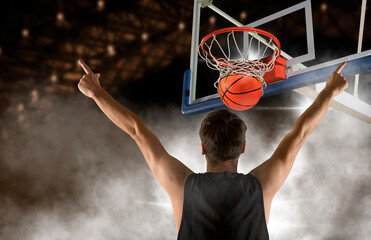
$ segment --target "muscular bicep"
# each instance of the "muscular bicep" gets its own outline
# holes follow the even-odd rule
[[[156,135],[143,124],[143,125],[137,127],[136,133],[134,137],[133,137],[141,151],[151,171],[155,177],[160,183],[165,190],[170,196],[174,195],[183,190],[184,183],[187,176],[193,172],[179,160],[168,154]]]
[[[254,169],[250,173],[258,178],[262,186],[264,195],[269,198],[273,198],[282,185],[285,181],[291,170],[296,157],[300,149],[304,142],[306,137],[302,135],[299,131],[294,128],[291,132],[286,135],[281,141],[279,145],[271,157],[263,163]]]

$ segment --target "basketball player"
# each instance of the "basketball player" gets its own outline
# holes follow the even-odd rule
[[[202,122],[200,132],[202,153],[207,159],[207,172],[196,174],[182,163],[168,154],[156,136],[146,126],[138,116],[117,102],[105,91],[100,87],[99,74],[94,74],[83,61],[78,60],[85,73],[77,86],[83,94],[93,99],[110,120],[134,139],[141,151],[151,171],[170,197],[178,235],[178,239],[197,240],[214,239],[269,239],[267,227],[272,199],[285,181],[293,165],[295,159],[302,145],[324,116],[328,109],[334,97],[346,89],[348,85],[347,81],[340,73],[345,66],[345,62],[338,66],[329,78],[325,87],[319,94],[312,104],[299,118],[289,133],[284,137],[271,157],[253,170],[248,174],[237,173],[237,165],[240,154],[244,152],[246,146],[245,135],[246,127],[243,121],[234,114],[226,110],[211,112]]]

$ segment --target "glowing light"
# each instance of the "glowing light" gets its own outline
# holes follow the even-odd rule
[[[321,5],[321,9],[323,12],[327,11],[328,7],[329,6],[325,3],[322,3]]]
[[[250,52],[249,50],[248,59],[249,60],[254,60],[258,59],[258,53],[252,50]]]
[[[0,56],[2,53],[2,47],[0,47]]]
[[[30,104],[32,105],[37,103],[39,99],[39,95],[37,90],[33,89],[35,90],[32,90],[30,94],[31,96]]]
[[[54,83],[58,82],[58,78],[57,74],[53,73],[50,78],[51,82]]]
[[[24,109],[24,104],[23,103],[19,103],[17,107],[17,111],[20,112],[22,112]]]
[[[185,29],[185,23],[183,22],[179,22],[178,27],[179,30],[181,31]]]
[[[97,3],[97,8],[100,12],[101,11],[105,8],[105,1],[103,0],[98,0]]]
[[[114,46],[111,44],[107,46],[107,51],[109,56],[114,56],[116,53]]]
[[[143,32],[141,36],[141,37],[143,41],[147,41],[149,37],[148,34],[149,33]]]
[[[153,202],[147,201],[138,201],[139,204],[150,205],[159,207],[164,208],[166,208],[170,210],[172,209],[172,207],[171,203],[167,202],[159,202],[151,201]]]
[[[63,21],[64,19],[64,14],[62,12],[58,12],[60,13],[57,13],[56,17],[58,21]]]
[[[211,16],[209,19],[209,23],[211,24],[215,24],[216,22],[216,17],[215,16]]]
[[[30,34],[28,29],[26,28],[25,27],[22,31],[22,33],[21,33],[24,38],[28,38]]]
[[[240,18],[243,19],[243,20],[247,18],[247,13],[244,11],[243,10],[240,14]]]

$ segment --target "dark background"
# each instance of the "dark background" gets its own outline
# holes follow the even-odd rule
[[[176,239],[176,233],[170,202],[165,192],[151,173],[135,143],[104,116],[92,101],[81,94],[76,86],[84,71],[76,64],[78,58],[85,59],[93,71],[101,73],[101,85],[120,102],[138,114],[158,136],[167,150],[195,172],[205,172],[206,163],[200,152],[199,125],[204,115],[184,116],[180,110],[183,73],[189,67],[193,1],[104,1],[104,7],[99,7],[98,1],[11,1],[0,7],[0,235],[0,239]],[[367,124],[335,110],[331,109],[304,145],[289,177],[273,202],[268,227],[272,239],[347,239],[367,239],[370,234],[371,130]],[[246,173],[269,157],[303,111],[311,104],[312,100],[293,92],[289,92],[263,99],[251,110],[237,113],[248,124],[247,151],[240,159],[239,172]],[[304,64],[308,66],[356,53],[357,47],[361,1],[312,1],[316,59]],[[296,4],[301,1],[262,1],[214,1],[214,5],[246,24]],[[287,18],[264,26],[281,40],[284,50],[293,55],[305,52],[305,31],[300,25],[303,18],[295,14]],[[202,15],[200,37],[218,28],[232,26],[206,8]],[[361,74],[358,98],[369,103],[371,87],[370,74]],[[371,49],[371,36],[369,2],[363,40],[363,50]],[[349,80],[348,92],[353,93],[353,76],[346,76]],[[209,23],[212,16],[216,18],[215,24]],[[241,14],[243,10],[247,14],[244,19]]]

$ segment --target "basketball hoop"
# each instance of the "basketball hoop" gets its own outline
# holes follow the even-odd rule
[[[239,75],[245,75],[257,78],[262,82],[263,89],[270,83],[281,80],[286,79],[286,60],[280,56],[281,48],[279,40],[272,34],[259,29],[244,27],[231,27],[217,30],[205,36],[201,41],[199,48],[199,55],[205,60],[208,67],[219,71],[219,76],[214,85],[217,89],[221,79],[232,74]],[[240,45],[238,46],[235,34],[235,32],[243,32],[243,34],[247,33],[248,39],[244,44],[242,52]],[[218,41],[217,36],[221,37],[224,34],[228,35],[222,40]],[[275,62],[279,62],[280,67],[275,71]],[[232,47],[235,55],[232,59],[231,52]],[[223,50],[222,44],[227,49]],[[219,43],[224,40],[224,44]]]

